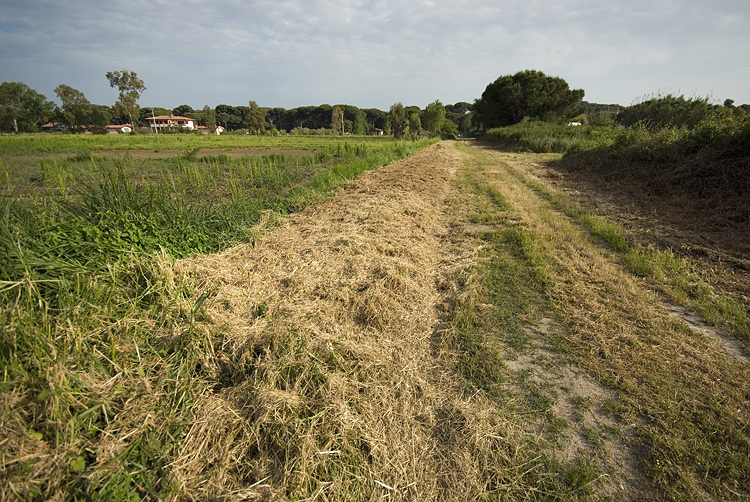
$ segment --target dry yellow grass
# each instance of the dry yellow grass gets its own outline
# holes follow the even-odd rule
[[[464,263],[453,264],[448,252],[473,254],[473,249],[458,250],[439,245],[448,233],[448,208],[453,179],[462,159],[455,149],[437,145],[364,176],[330,200],[289,218],[286,225],[254,243],[216,255],[192,258],[176,264],[207,296],[204,330],[221,333],[220,341],[206,350],[201,370],[213,387],[198,404],[195,421],[173,466],[183,498],[350,500],[378,498],[385,494],[392,500],[472,500],[481,498],[490,481],[512,483],[509,469],[524,432],[480,395],[465,395],[465,387],[435,349],[439,305],[447,294],[459,294],[467,285],[450,284],[465,274]]]

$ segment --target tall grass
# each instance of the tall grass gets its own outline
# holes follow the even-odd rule
[[[187,148],[277,148],[318,150],[328,148],[333,144],[345,144],[354,141],[371,145],[379,145],[384,148],[392,142],[391,138],[368,136],[347,137],[299,136],[253,136],[231,135],[216,136],[197,134],[179,134],[162,135],[158,134],[134,135],[112,134],[108,135],[46,134],[0,135],[0,152],[9,155],[28,155],[32,154],[93,152],[105,150],[149,150],[153,151],[168,150],[183,151]]]
[[[15,196],[13,187],[7,187],[1,199],[0,230],[4,236],[0,251],[5,266],[0,280],[17,280],[26,273],[24,264],[35,263],[30,269],[32,277],[57,277],[56,267],[44,264],[68,263],[77,267],[100,269],[107,264],[163,249],[178,258],[194,252],[212,252],[246,239],[263,212],[269,209],[282,213],[299,210],[306,204],[325,197],[335,188],[364,172],[402,157],[427,143],[329,143],[312,156],[297,154],[276,154],[235,158],[223,156],[197,158],[188,154],[174,157],[162,162],[137,160],[126,154],[121,157],[87,161],[43,159],[41,165],[46,191],[23,197]]]
[[[629,155],[629,160],[652,159],[659,155],[691,155],[701,151],[714,155],[740,155],[747,152],[750,147],[750,116],[738,116],[721,119],[708,119],[688,127],[668,126],[651,129],[645,121],[635,123],[623,129],[606,126],[572,126],[534,121],[488,130],[485,136],[486,140],[521,150],[543,153],[553,153],[572,154],[584,151],[603,153],[617,152]]]

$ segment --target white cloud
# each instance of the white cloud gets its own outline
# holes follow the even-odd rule
[[[693,89],[732,97],[738,102],[750,102],[750,91],[744,81],[750,59],[750,8],[745,2],[724,0],[708,4],[696,1],[604,3],[598,0],[511,0],[500,3],[488,0],[425,0],[405,2],[398,0],[287,0],[279,1],[117,0],[112,2],[31,0],[24,3],[0,0],[0,72],[6,80],[20,80],[51,97],[54,86],[63,82],[82,90],[93,102],[114,102],[115,92],[108,88],[104,74],[111,69],[127,68],[136,71],[148,86],[141,103],[172,107],[185,102],[195,107],[217,103],[244,104],[251,98],[266,106],[294,106],[344,102],[366,107],[388,108],[395,101],[423,106],[437,98],[445,103],[474,100],[498,76],[532,68],[565,78],[573,86],[587,90],[587,98],[626,104],[639,95],[666,87]]]

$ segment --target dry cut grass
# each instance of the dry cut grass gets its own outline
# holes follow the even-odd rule
[[[199,366],[209,388],[198,403],[195,420],[172,466],[181,487],[178,499],[248,499],[367,500],[386,496],[394,500],[475,500],[491,489],[512,488],[515,472],[523,472],[517,457],[524,431],[481,394],[468,395],[460,378],[442,361],[435,331],[439,325],[437,306],[446,294],[459,294],[467,288],[465,267],[439,246],[447,231],[447,205],[460,155],[453,149],[437,145],[363,177],[330,200],[290,218],[286,226],[250,246],[241,246],[220,254],[181,261],[178,265],[208,297],[203,328],[210,343]],[[471,249],[454,252],[473,254]]]

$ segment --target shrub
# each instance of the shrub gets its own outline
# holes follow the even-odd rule
[[[669,94],[665,96],[658,96],[630,106],[618,113],[616,119],[621,125],[628,127],[641,123],[645,128],[650,130],[668,127],[683,127],[692,128],[705,120],[725,117],[732,113],[725,107],[711,104],[707,98],[691,98],[687,99],[683,96],[674,96]]]

